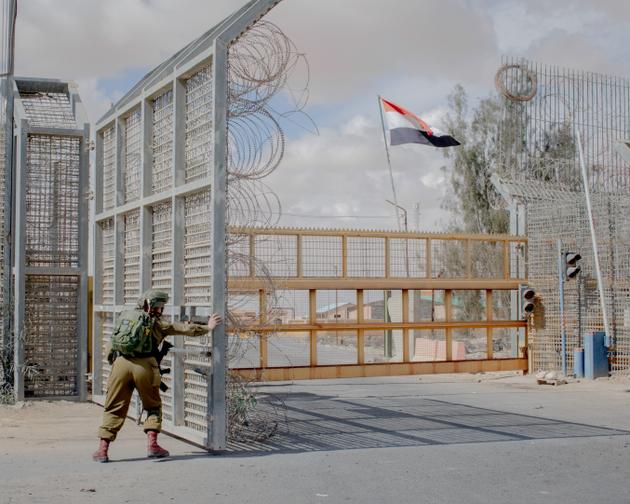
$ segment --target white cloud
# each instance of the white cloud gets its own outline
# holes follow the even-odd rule
[[[288,145],[283,162],[269,180],[271,187],[282,196],[283,209],[287,213],[281,222],[285,225],[303,225],[333,227],[352,225],[354,227],[395,228],[394,209],[384,200],[393,198],[385,148],[380,124],[355,117],[336,128],[322,129],[319,136],[306,135]],[[436,229],[436,221],[442,214],[438,207],[443,194],[439,187],[443,160],[439,151],[430,147],[414,145],[390,148],[392,168],[399,204],[407,209],[411,226],[415,203],[419,203],[423,216],[422,229]],[[361,135],[355,135],[357,122],[360,126]]]
[[[355,218],[303,219],[286,217],[284,223],[367,226],[394,227],[393,210],[384,200],[392,196],[376,99],[379,93],[414,112],[442,130],[446,99],[456,82],[463,83],[473,101],[492,92],[494,75],[504,52],[566,67],[628,75],[630,70],[626,47],[630,47],[630,2],[615,0],[532,0],[525,2],[518,0],[393,0],[387,4],[376,0],[283,0],[267,17],[278,24],[306,55],[310,65],[310,106],[305,110],[316,116],[321,136],[303,135],[289,142],[283,164],[269,180],[289,214],[384,216],[384,218]],[[92,121],[96,119],[134,83],[123,81],[127,72],[138,74],[152,68],[244,4],[245,0],[47,0],[20,1],[16,37],[16,74],[76,80]],[[414,205],[419,202],[423,229],[437,228],[435,222],[445,218],[439,206],[447,183],[440,167],[445,163],[438,149],[412,145],[391,149],[392,166],[400,204],[408,209],[411,226]]]

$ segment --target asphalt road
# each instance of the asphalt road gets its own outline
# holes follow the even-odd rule
[[[172,438],[162,436],[163,445],[171,450],[172,458],[161,460],[144,459],[145,439],[139,427],[129,420],[110,451],[110,464],[92,463],[90,456],[96,445],[95,431],[102,411],[96,405],[61,402],[36,402],[21,408],[0,407],[0,503],[209,503],[413,503],[626,503],[630,502],[630,380],[597,380],[554,387],[536,385],[534,378],[503,374],[451,375],[276,383],[260,388],[262,404],[276,404],[281,412],[279,433],[267,443],[254,446],[232,445],[230,453],[214,456]]]

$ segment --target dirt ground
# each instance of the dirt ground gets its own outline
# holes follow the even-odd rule
[[[0,407],[0,503],[69,503],[223,502],[290,503],[385,502],[395,496],[397,503],[552,503],[581,502],[615,503],[630,502],[628,482],[630,455],[630,382],[627,378],[574,382],[559,386],[536,385],[534,377],[509,374],[445,375],[275,383],[260,388],[285,398],[289,415],[289,432],[272,441],[266,449],[212,456],[193,446],[164,435],[161,440],[173,456],[162,461],[145,458],[145,437],[140,427],[128,420],[110,451],[111,463],[101,465],[90,460],[97,443],[96,434],[102,410],[94,404],[63,401],[36,401]]]

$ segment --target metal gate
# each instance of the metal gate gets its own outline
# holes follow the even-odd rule
[[[228,86],[227,61],[229,46],[280,0],[257,0],[249,3],[157,67],[135,86],[96,124],[96,194],[94,312],[94,401],[103,402],[109,368],[105,357],[109,336],[118,315],[125,307],[135,304],[141,292],[150,287],[158,287],[171,293],[164,315],[174,321],[196,314],[225,313],[226,261],[227,105]],[[176,338],[177,348],[169,362],[172,372],[169,382],[170,390],[163,397],[165,430],[214,450],[221,450],[226,444],[225,380],[226,360],[225,329],[219,325],[211,338]],[[205,356],[211,348],[212,359]]]
[[[15,141],[15,167],[14,306],[13,341],[15,352],[15,398],[57,397],[85,399],[87,363],[87,279],[88,172],[89,125],[75,86],[71,83],[45,79],[15,79],[14,97]]]

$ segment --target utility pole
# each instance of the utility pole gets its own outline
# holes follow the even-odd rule
[[[415,214],[414,212],[415,218],[415,230],[419,232],[420,230],[420,216],[421,212],[420,211],[420,204],[421,203],[417,202],[414,204],[414,208]]]

